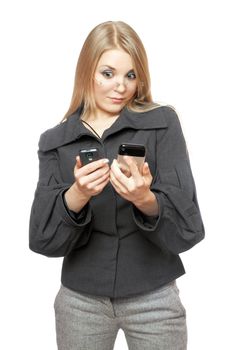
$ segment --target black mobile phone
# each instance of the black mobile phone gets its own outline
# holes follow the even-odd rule
[[[83,166],[93,161],[100,159],[99,151],[98,148],[92,148],[88,149],[81,149],[79,152],[80,159],[82,166]]]
[[[133,157],[138,166],[139,170],[140,170],[145,160],[145,156],[146,152],[145,146],[141,144],[127,143],[122,143],[119,147],[117,161],[125,167],[128,168],[128,166],[123,157],[125,155]]]

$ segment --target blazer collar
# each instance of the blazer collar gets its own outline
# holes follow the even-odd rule
[[[84,126],[80,119],[82,111],[82,106],[80,106],[74,114],[69,117],[66,121],[46,131],[41,135],[39,143],[39,149],[43,151],[48,151],[60,147],[64,145],[72,142],[80,138],[85,135],[96,138],[96,136]],[[139,113],[128,110],[126,106],[123,108],[118,118],[111,127],[105,131],[102,137],[102,141],[108,136],[117,132],[125,128],[129,128],[137,130],[140,129],[154,129],[167,128],[167,124],[164,113],[163,106],[161,106],[150,111],[146,112]]]

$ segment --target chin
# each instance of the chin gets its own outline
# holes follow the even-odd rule
[[[109,114],[115,115],[119,114],[124,107],[125,107],[126,103],[119,104],[117,105],[111,104],[105,103],[107,104],[98,104],[97,107],[100,111],[101,110],[106,113],[111,113]]]
[[[109,112],[113,112],[114,113],[119,112],[123,109],[124,105],[124,104],[120,105],[113,105],[109,106],[109,105],[107,106],[105,106],[102,108]]]
[[[114,110],[118,109],[121,110],[126,104],[125,100],[124,102],[123,102],[120,104],[112,104],[108,107],[111,108]]]

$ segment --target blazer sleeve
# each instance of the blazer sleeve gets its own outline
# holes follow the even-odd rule
[[[156,175],[151,186],[151,190],[155,195],[157,199],[159,207],[159,216],[149,217],[140,212],[136,207],[133,207],[134,219],[140,230],[147,239],[158,246],[163,250],[178,254],[190,249],[204,238],[205,232],[197,198],[196,188],[192,173],[186,144],[178,117],[175,111],[169,107],[164,107],[164,111],[168,125],[167,129],[157,131],[157,145],[156,149],[157,161],[157,168]]]
[[[64,194],[72,184],[64,183],[59,172],[59,167],[56,150],[43,151],[39,148],[38,152],[39,164],[39,177],[36,188],[30,214],[29,231],[29,248],[33,251],[51,257],[59,257],[67,255],[72,250],[86,244],[89,238],[91,230],[91,210],[88,202],[85,207],[78,213],[69,210],[65,201]],[[39,145],[41,141],[43,133],[40,138]]]

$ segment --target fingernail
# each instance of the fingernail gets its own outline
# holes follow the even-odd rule
[[[103,161],[104,165],[105,163],[109,163],[109,159],[104,159]]]

